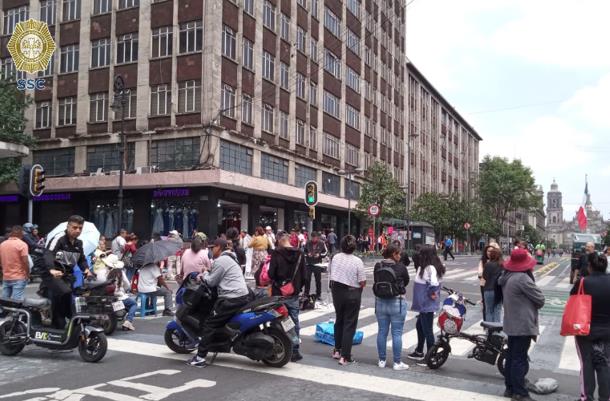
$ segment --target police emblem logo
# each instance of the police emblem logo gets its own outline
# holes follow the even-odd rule
[[[32,73],[43,71],[47,68],[51,57],[56,48],[56,45],[53,39],[46,23],[32,19],[17,24],[7,46],[17,70]]]

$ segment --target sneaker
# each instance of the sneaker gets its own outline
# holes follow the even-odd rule
[[[301,353],[297,351],[292,353],[291,362],[297,362],[303,359],[303,357]]]
[[[341,357],[339,360],[338,364],[342,366],[345,366],[356,363],[356,361],[352,358],[346,359],[348,358]]]
[[[398,362],[400,363],[394,363],[393,366],[393,370],[397,371],[401,371],[408,370],[410,366],[402,362]]]
[[[163,312],[163,316],[173,317],[174,316],[174,312],[169,309],[165,309]]]
[[[135,328],[132,322],[128,321],[124,321],[122,325],[122,329],[128,331],[134,331],[135,329]]]
[[[188,361],[187,360],[187,365],[189,365],[195,367],[203,367],[207,366],[207,364],[205,358],[195,355],[195,356]]]
[[[386,361],[384,360],[379,360],[378,363],[378,367],[381,368],[385,368],[386,366]]]
[[[503,397],[506,398],[512,398],[513,394],[512,396],[512,391],[508,390],[505,390],[503,394]]]
[[[341,358],[340,352],[339,351],[335,349],[332,354],[332,358],[338,360]]]
[[[408,358],[415,360],[423,360],[425,356],[424,355],[422,352],[415,351],[408,355]]]

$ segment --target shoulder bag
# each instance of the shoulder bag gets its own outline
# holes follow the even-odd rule
[[[570,296],[567,302],[563,315],[560,334],[563,336],[586,336],[590,335],[592,307],[592,296],[584,293],[584,283],[585,279],[583,277],[580,281],[578,292],[575,294]]]
[[[296,267],[292,277],[291,280],[288,281],[281,285],[279,289],[282,295],[282,296],[287,297],[293,296],[295,293],[295,289],[293,283],[295,277],[300,268],[301,260],[302,256],[302,252],[300,252],[298,257]]]

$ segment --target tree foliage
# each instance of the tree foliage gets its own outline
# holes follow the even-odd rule
[[[525,224],[523,230],[519,234],[519,238],[528,242],[535,245],[544,242],[544,238],[537,229],[529,224]]]
[[[406,212],[405,197],[405,193],[386,166],[377,162],[366,172],[367,181],[362,185],[359,199],[355,209],[363,216],[368,216],[368,207],[372,204],[378,204],[381,208],[381,218],[404,218]]]
[[[536,191],[535,180],[531,169],[523,165],[520,160],[509,161],[505,158],[486,156],[480,166],[478,185],[478,195],[483,206],[488,209],[491,215],[501,227],[507,219],[509,212],[522,208],[528,211],[541,207],[543,201]]]
[[[7,80],[0,79],[0,141],[20,144],[32,147],[35,143],[34,138],[24,132],[26,121],[24,115],[25,110],[32,101],[16,88],[15,82]],[[21,161],[17,158],[0,159],[0,184],[10,182],[16,181]]]

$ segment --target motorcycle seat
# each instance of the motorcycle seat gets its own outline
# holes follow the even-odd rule
[[[483,321],[482,323],[481,321],[481,326],[486,329],[492,331],[502,331],[503,329],[503,324],[501,323],[493,322],[489,322]]]
[[[49,306],[51,303],[49,299],[45,298],[28,298],[24,299],[23,304],[24,306],[31,307],[40,308]]]
[[[241,308],[240,312],[253,311],[257,311],[265,309],[277,303],[279,298],[277,297],[264,297],[255,300],[247,304]]]

